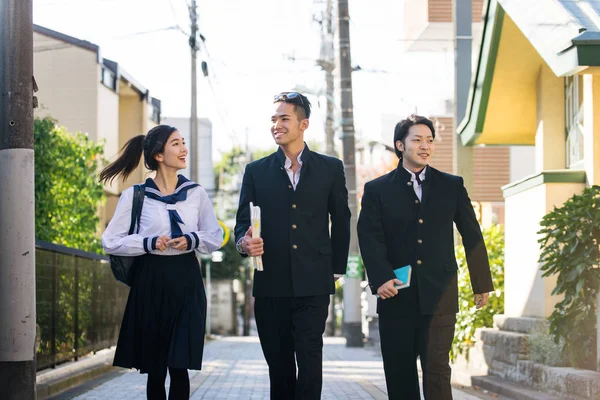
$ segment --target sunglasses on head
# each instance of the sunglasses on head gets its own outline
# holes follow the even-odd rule
[[[304,105],[304,103],[301,94],[297,92],[283,92],[279,94],[274,96],[274,102],[280,101],[284,101],[284,102],[292,100],[299,99],[302,105]]]

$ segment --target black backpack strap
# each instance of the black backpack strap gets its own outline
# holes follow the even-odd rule
[[[136,233],[139,233],[140,227],[141,215],[145,197],[145,186],[146,185],[142,184],[140,185],[136,185],[139,186],[138,195],[137,202],[138,200],[138,205],[136,217],[137,228]]]
[[[136,233],[139,232],[141,215],[145,194],[145,185],[134,185],[133,201],[131,215],[131,221],[128,235],[132,235],[137,224]]]

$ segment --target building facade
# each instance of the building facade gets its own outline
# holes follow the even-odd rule
[[[119,66],[117,62],[103,58],[97,45],[34,24],[34,75],[40,91],[36,93],[40,105],[35,111],[36,118],[50,116],[69,131],[86,133],[91,140],[104,143],[104,155],[109,161],[114,159],[124,144],[136,135],[144,134],[151,128],[160,123],[161,113],[161,103],[159,99],[151,97],[149,91]],[[132,184],[142,182],[147,175],[147,170],[141,165],[128,178],[125,182],[121,181],[105,186],[106,202],[100,209],[100,231],[102,231],[112,216],[121,192]]]

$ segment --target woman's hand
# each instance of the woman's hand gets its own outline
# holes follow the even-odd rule
[[[170,237],[166,236],[161,236],[157,238],[155,246],[157,250],[162,251],[166,250],[169,246]]]
[[[168,246],[172,247],[177,250],[186,250],[188,245],[186,237],[182,236],[177,238],[169,240],[167,243]]]

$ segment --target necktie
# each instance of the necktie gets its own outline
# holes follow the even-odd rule
[[[423,170],[420,171],[416,173],[415,174],[415,178],[416,182],[420,185],[418,186],[422,185],[422,181],[423,182],[420,177],[420,173],[421,174]]]
[[[175,207],[169,207],[169,205],[173,205],[180,201],[185,201],[187,197],[187,191],[200,185],[188,180],[181,175],[180,176],[176,191],[172,194],[167,196],[162,196],[153,181],[149,177],[146,183],[146,196],[156,200],[167,204],[167,209],[169,214],[171,229],[171,237],[174,238],[181,237],[183,234],[179,224],[183,222]]]

